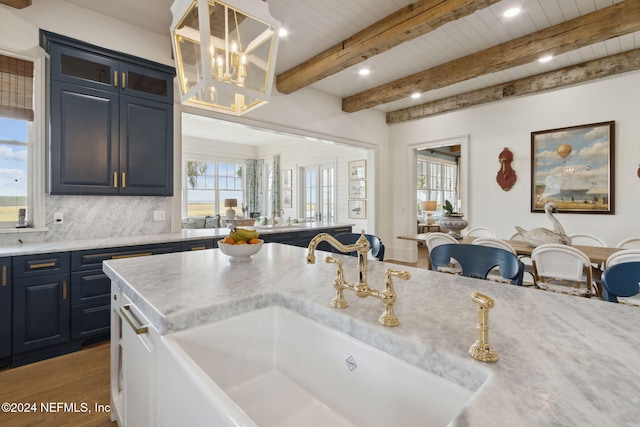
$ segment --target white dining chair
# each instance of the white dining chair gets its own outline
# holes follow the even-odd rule
[[[623,249],[610,255],[607,259],[605,263],[605,269],[617,264],[627,262],[631,262],[640,261],[640,249]]]
[[[598,288],[593,280],[591,263],[587,255],[578,249],[570,246],[559,244],[545,244],[537,247],[532,251],[531,258],[538,288],[549,291],[561,293],[588,297],[593,296],[599,296]]]
[[[632,238],[627,238],[619,242],[616,246],[617,248],[630,249],[640,249],[640,237],[630,237]]]
[[[475,237],[483,237],[496,238],[497,236],[495,232],[489,228],[485,227],[475,227],[468,230],[468,231],[464,233],[464,236]]]
[[[457,244],[459,240],[457,240],[447,233],[437,232],[433,232],[428,235],[425,241],[429,254],[431,250],[437,246],[444,244]],[[457,274],[461,273],[461,268],[457,262],[452,259],[450,265],[445,267],[439,267],[438,271],[450,273]],[[430,269],[430,262],[429,267]]]
[[[588,246],[592,246],[607,247],[607,243],[602,239],[597,236],[591,234],[585,233],[577,233],[568,236],[571,238],[571,245]]]
[[[571,245],[586,246],[603,247],[607,247],[607,243],[602,239],[594,235],[586,233],[577,233],[569,236],[571,239]],[[604,262],[602,265],[592,264],[594,268],[598,269],[598,273],[604,269]]]

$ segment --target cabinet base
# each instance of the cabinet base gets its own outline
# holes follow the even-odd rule
[[[56,345],[40,349],[13,355],[10,360],[9,367],[17,367],[55,357],[81,350],[83,346],[103,341],[109,340],[109,333],[105,334],[107,335],[90,338],[92,339],[74,341]]]

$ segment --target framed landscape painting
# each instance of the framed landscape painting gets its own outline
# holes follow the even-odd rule
[[[614,214],[614,165],[615,121],[604,122],[535,132],[531,133],[531,159],[532,164],[531,189],[531,212],[543,212],[546,202],[555,202],[558,212]]]

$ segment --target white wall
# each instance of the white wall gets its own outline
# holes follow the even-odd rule
[[[634,72],[615,77],[556,91],[489,104],[420,120],[390,126],[390,138],[393,142],[394,187],[393,204],[397,206],[408,206],[415,196],[404,183],[411,179],[406,172],[407,147],[413,144],[461,135],[469,135],[470,166],[469,171],[469,204],[464,210],[471,226],[485,226],[494,229],[499,237],[506,237],[515,231],[515,224],[527,229],[541,226],[549,228],[551,224],[543,214],[530,212],[531,147],[530,132],[613,120],[616,122],[615,163],[615,215],[562,213],[556,216],[569,234],[581,232],[596,234],[612,245],[629,236],[640,236],[640,224],[637,219],[640,208],[640,179],[637,174],[640,161],[640,72]],[[517,182],[510,191],[504,192],[495,181],[500,165],[497,155],[507,146],[514,154],[513,168],[517,175]],[[413,232],[415,224],[408,211],[404,216],[396,210],[393,231],[394,236]],[[415,244],[396,240],[389,255],[408,260],[415,259]]]

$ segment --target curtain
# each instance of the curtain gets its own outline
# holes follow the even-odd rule
[[[247,172],[246,179],[247,197],[248,216],[253,212],[260,212],[261,206],[263,206],[263,176],[264,160],[260,159],[250,159],[246,161]]]
[[[273,193],[272,204],[272,212],[278,212],[281,208],[281,196],[280,173],[280,159],[279,155],[273,156],[273,163],[272,186]]]

